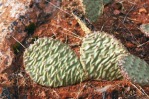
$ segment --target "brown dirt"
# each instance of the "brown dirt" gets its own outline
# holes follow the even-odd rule
[[[78,84],[70,86],[57,88],[48,88],[34,83],[25,72],[23,65],[23,61],[22,57],[23,49],[16,55],[16,60],[13,65],[14,67],[14,72],[11,78],[15,81],[14,86],[8,88],[12,99],[19,99],[23,98],[28,99],[66,99],[73,98],[86,99],[84,98],[93,99],[119,99],[133,99],[147,99],[145,95],[140,92],[141,88],[139,85],[135,85],[128,81],[88,81]],[[139,30],[139,26],[143,23],[149,23],[149,0],[135,0],[131,2],[131,0],[127,1],[125,0],[121,3],[117,1],[111,3],[105,6],[104,13],[99,19],[96,23],[93,23],[95,30],[101,30],[113,35],[117,38],[121,40],[121,42],[128,48],[129,52],[143,59],[149,63],[149,41],[148,43],[149,37],[147,37]],[[79,57],[79,48],[81,44],[81,40],[79,39],[85,35],[77,22],[74,17],[68,14],[72,10],[79,7],[74,0],[71,0],[67,2],[63,2],[62,6],[64,11],[59,11],[56,16],[49,20],[47,23],[40,26],[34,31],[33,37],[41,37],[45,36],[52,37],[70,45],[70,46],[76,53]],[[143,87],[143,89],[149,96],[149,87]],[[105,92],[101,92],[101,88],[107,88]],[[2,92],[2,88],[0,88],[0,92]],[[67,13],[63,12],[67,11]]]

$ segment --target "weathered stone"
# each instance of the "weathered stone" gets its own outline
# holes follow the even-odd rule
[[[49,19],[53,14],[57,8],[56,7],[51,4],[53,4],[57,6],[60,6],[60,0],[21,0],[0,0],[0,69],[0,74],[10,67],[12,63],[14,56],[12,49],[11,51],[11,46],[17,42],[15,41],[19,41],[19,42],[23,41],[26,36],[31,34],[26,33],[29,32],[25,29],[31,24],[35,24],[33,25],[38,26],[41,24],[46,22],[46,20],[50,20]]]

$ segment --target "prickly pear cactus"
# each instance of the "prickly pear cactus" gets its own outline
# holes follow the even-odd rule
[[[83,4],[83,8],[86,16],[91,22],[95,22],[102,13],[103,13],[104,5],[110,2],[112,0],[81,0]]]
[[[80,57],[81,62],[83,66],[87,71],[88,75],[90,79],[101,80],[99,79],[106,80],[113,80],[122,78],[120,71],[118,67],[117,63],[119,59],[119,57],[127,53],[129,53],[128,52],[124,46],[116,39],[112,36],[104,32],[94,32],[86,36],[83,40],[82,47],[81,45],[80,52],[81,56]]]
[[[71,85],[77,83],[84,81],[84,79],[86,79],[82,66],[79,60],[73,51],[65,44],[64,44],[57,40],[55,40],[51,38],[40,38],[31,45],[26,50],[23,57],[24,61],[25,68],[26,72],[30,75],[31,79],[37,83],[43,85],[43,86],[47,86],[54,87]]]
[[[140,26],[140,30],[147,36],[149,36],[149,23],[147,24],[143,24]]]
[[[138,57],[137,57],[133,55],[129,54],[127,55],[126,55],[122,57],[121,58],[119,61],[119,63],[118,63],[121,69],[121,72],[124,77],[125,78],[133,82],[133,83],[137,83],[143,86],[144,85],[149,85],[149,64],[148,64],[143,60]]]

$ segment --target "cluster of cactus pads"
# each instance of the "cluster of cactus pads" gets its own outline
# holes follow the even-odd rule
[[[23,59],[26,72],[30,75],[31,79],[37,83],[42,85],[45,86],[53,87],[66,86],[82,82],[86,80],[115,80],[124,78],[141,85],[149,85],[149,64],[148,64],[143,60],[135,56],[130,54],[127,50],[122,44],[122,43],[113,36],[108,34],[104,32],[96,31],[93,32],[89,29],[86,26],[80,19],[74,15],[74,16],[80,25],[87,35],[82,39],[82,44],[80,48],[80,58],[77,57],[74,52],[70,49],[68,45],[54,39],[45,37],[44,38],[40,38],[32,44],[26,50],[24,53]],[[97,15],[98,17],[101,12],[98,10],[101,9],[98,4],[108,3],[111,0],[83,0],[83,4],[84,4],[87,16],[93,22],[97,20]],[[89,10],[92,8],[94,9],[95,6],[95,11]],[[90,5],[87,4],[89,3]],[[91,16],[94,15],[96,16]]]
[[[134,83],[138,83],[142,85],[149,85],[149,76],[148,78],[149,72],[149,65],[144,61],[140,59],[139,58],[129,54],[125,47],[116,39],[112,36],[104,32],[96,32],[89,34],[84,37],[82,45],[80,49],[81,56],[80,57],[80,61],[78,58],[72,50],[65,44],[57,40],[50,38],[40,38],[31,45],[26,50],[23,57],[24,59],[25,70],[35,82],[44,86],[56,87],[61,86],[65,86],[74,84],[79,83],[83,81],[91,79],[92,80],[114,80],[123,78],[123,77],[128,79],[134,82]]]

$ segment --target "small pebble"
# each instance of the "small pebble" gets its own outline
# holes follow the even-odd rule
[[[118,10],[114,10],[113,14],[114,12],[114,15],[119,15],[120,13],[120,11]]]
[[[147,10],[144,8],[140,8],[139,11],[139,13],[147,13]]]

